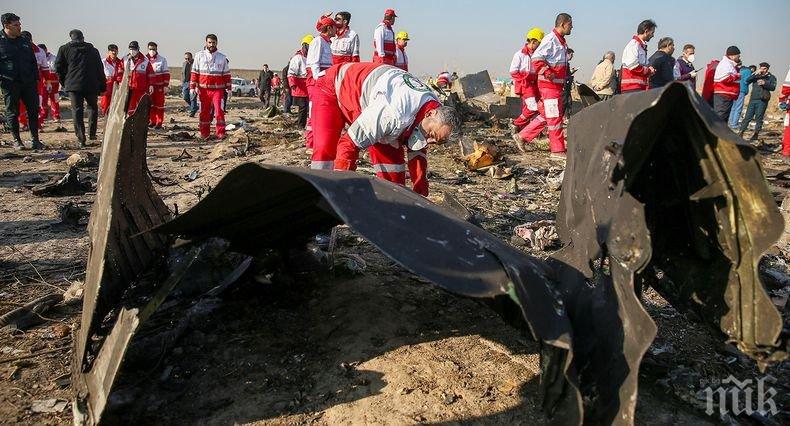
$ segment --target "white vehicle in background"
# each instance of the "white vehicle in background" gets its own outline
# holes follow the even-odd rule
[[[231,79],[232,87],[231,91],[234,96],[240,96],[245,95],[253,97],[256,96],[256,88],[252,82],[242,78],[237,78],[235,77]]]

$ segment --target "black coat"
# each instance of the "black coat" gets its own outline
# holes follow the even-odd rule
[[[650,77],[650,88],[659,88],[675,80],[673,73],[675,63],[675,59],[664,51],[658,50],[649,58],[649,65],[653,67],[656,71],[655,74]]]
[[[7,37],[4,30],[0,29],[0,85],[7,87],[13,82],[20,83],[24,85],[34,85],[37,83],[39,76],[38,66],[31,42],[22,36],[12,39]]]
[[[104,71],[101,57],[98,51],[92,44],[81,41],[72,41],[60,47],[57,56],[55,67],[57,73],[65,91],[82,92],[88,94],[96,94],[104,92],[106,88]]]

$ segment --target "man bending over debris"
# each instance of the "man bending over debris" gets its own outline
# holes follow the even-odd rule
[[[315,147],[312,157],[312,169],[355,170],[360,149],[368,149],[373,167],[378,177],[401,185],[405,185],[406,159],[414,191],[424,196],[428,194],[426,149],[428,144],[441,144],[460,131],[460,120],[454,108],[442,106],[434,93],[420,80],[408,73],[393,66],[370,63],[348,63],[333,66],[326,71],[325,77],[319,80],[315,88],[313,106]],[[341,134],[346,124],[350,125],[346,134]]]

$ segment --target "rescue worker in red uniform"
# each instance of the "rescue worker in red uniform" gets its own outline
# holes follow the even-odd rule
[[[527,41],[523,47],[514,54],[509,70],[514,83],[514,93],[521,98],[521,115],[513,120],[514,132],[513,137],[517,147],[522,152],[526,151],[526,142],[530,142],[538,134],[525,134],[523,139],[519,132],[523,129],[533,120],[542,120],[538,111],[538,102],[540,97],[537,85],[537,75],[531,66],[532,55],[543,39],[545,33],[539,28],[531,28],[526,37]]]
[[[408,46],[409,37],[408,32],[404,31],[399,31],[396,36],[396,57],[395,66],[403,70],[408,72],[408,57],[404,49]]]
[[[41,105],[48,91],[51,87],[49,80],[51,80],[51,71],[49,67],[45,51],[33,43],[32,34],[27,31],[22,31],[21,35],[30,41],[37,63],[39,75],[37,86],[38,97],[39,101],[38,120],[38,129],[42,128],[44,120],[42,113]],[[24,103],[20,101],[19,106],[19,117],[18,119],[23,131],[28,129],[29,122]]]
[[[395,41],[395,34],[392,26],[395,22],[396,15],[394,9],[385,10],[383,21],[374,29],[373,44],[374,51],[372,61],[375,63],[381,63],[395,65],[396,46]]]
[[[713,78],[713,107],[714,111],[720,118],[726,122],[728,121],[734,101],[739,97],[740,87],[740,75],[739,66],[741,53],[737,46],[729,46],[725,54],[716,66]]]
[[[641,91],[645,91],[649,89],[648,79],[655,73],[655,69],[649,65],[649,59],[647,53],[647,44],[654,36],[657,25],[651,20],[644,20],[638,26],[637,33],[625,46],[621,60],[622,63],[620,85],[621,93]]]
[[[166,58],[158,53],[158,44],[152,41],[148,43],[148,53],[147,57],[154,71],[154,79],[152,84],[154,89],[151,95],[151,107],[149,111],[149,127],[153,127],[161,130],[164,119],[164,114],[165,94],[169,86],[170,80],[170,74],[168,64]]]
[[[110,44],[108,47],[108,55],[102,62],[104,70],[105,80],[105,91],[100,100],[100,109],[102,116],[106,116],[110,105],[115,84],[120,84],[122,82],[124,71],[124,63],[118,56],[118,46],[114,44]]]
[[[370,63],[346,63],[332,66],[318,83],[314,96],[314,108],[316,149],[313,153],[311,167],[315,169],[355,170],[360,150],[367,149],[376,175],[381,178],[404,186],[407,168],[415,192],[427,196],[428,192],[426,147],[430,144],[446,142],[452,134],[460,130],[460,121],[454,109],[442,106],[434,93],[419,79],[393,66]],[[349,125],[346,134],[342,130]]]
[[[144,95],[153,93],[153,86],[154,74],[153,69],[148,58],[139,51],[139,43],[136,41],[131,41],[129,45],[129,53],[124,59],[124,72],[129,74],[129,86],[128,84],[129,95],[127,99],[127,114],[132,115],[136,110],[140,100]]]
[[[572,30],[572,17],[566,13],[560,13],[555,20],[555,27],[552,32],[544,36],[543,40],[533,54],[531,65],[538,77],[537,84],[541,101],[538,106],[539,112],[544,121],[548,131],[550,151],[553,157],[565,157],[566,148],[563,127],[564,108],[562,99],[565,83],[570,74],[568,62],[566,36],[570,35]],[[533,126],[529,125],[522,132],[526,131]],[[530,124],[539,122],[533,120]]]
[[[352,62],[360,62],[359,46],[360,46],[359,36],[354,30],[349,28],[351,16],[349,12],[344,11],[336,13],[335,20],[337,29],[335,35],[331,41],[331,50],[333,58],[333,64]]]
[[[783,120],[784,130],[782,144],[782,155],[786,157],[790,157],[790,108],[788,108],[788,104],[790,101],[790,69],[788,72],[783,83],[779,99],[780,105],[780,109],[785,111],[784,122]]]
[[[55,71],[55,64],[56,56],[50,53],[45,44],[39,44],[38,47],[45,52],[47,62],[49,71],[45,86],[45,93],[41,101],[40,113],[42,121],[49,117],[53,120],[59,123],[60,121],[59,93],[60,87],[58,75]]]
[[[287,82],[290,89],[292,104],[298,106],[298,117],[297,122],[302,128],[306,127],[308,115],[308,90],[307,86],[308,76],[306,57],[307,56],[309,47],[313,40],[313,36],[308,34],[302,38],[300,50],[296,51],[290,60],[287,70]],[[307,148],[312,150],[313,146],[308,144],[313,141],[309,138]]]
[[[452,82],[451,78],[451,74],[447,71],[442,71],[442,72],[438,74],[436,83],[439,88],[446,89],[451,89]]]
[[[199,128],[202,139],[209,139],[211,132],[212,110],[216,121],[216,138],[223,139],[226,135],[224,109],[225,96],[231,89],[231,75],[229,67],[229,62],[225,55],[217,50],[218,40],[216,35],[208,34],[205,38],[206,48],[195,55],[190,78],[190,97],[198,96],[200,104],[199,121]]]
[[[316,24],[316,28],[319,33],[318,37],[313,38],[309,45],[307,55],[305,61],[307,70],[308,112],[308,117],[305,128],[305,132],[306,146],[315,148],[314,143],[312,125],[312,95],[317,81],[323,77],[325,70],[332,66],[333,58],[331,47],[331,39],[336,35],[336,24],[334,20],[327,16],[322,16]]]

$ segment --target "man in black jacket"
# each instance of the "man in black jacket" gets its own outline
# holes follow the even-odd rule
[[[739,134],[742,138],[753,118],[755,122],[755,128],[750,140],[757,141],[762,127],[765,113],[771,97],[771,92],[776,89],[776,77],[769,72],[770,65],[765,62],[759,63],[759,69],[747,78],[746,83],[752,85],[750,98],[746,113],[739,130]]]
[[[84,116],[84,104],[87,103],[89,126],[89,136],[90,140],[96,140],[98,112],[97,98],[99,94],[103,93],[106,89],[104,70],[101,57],[98,51],[92,44],[84,42],[82,31],[74,29],[69,34],[71,41],[60,47],[57,56],[55,67],[60,80],[69,96],[73,113],[74,130],[79,142],[79,147],[84,147],[86,143]]]
[[[46,147],[39,141],[38,131],[39,100],[37,86],[39,75],[38,65],[33,51],[32,42],[21,35],[21,24],[19,16],[12,13],[5,13],[0,18],[3,28],[0,32],[0,87],[4,97],[6,125],[10,128],[15,149],[25,149],[20,137],[18,116],[20,101],[25,105],[27,112],[29,127],[32,138],[32,149],[42,149]]]
[[[673,38],[665,37],[659,40],[658,49],[649,59],[649,65],[655,69],[655,73],[650,78],[649,85],[650,89],[659,88],[675,80],[673,72],[675,64],[675,60],[672,56],[675,50]]]
[[[268,64],[264,64],[263,69],[259,72],[258,85],[260,99],[264,104],[265,109],[270,105],[271,89],[271,81],[273,77],[274,73],[269,69]]]

